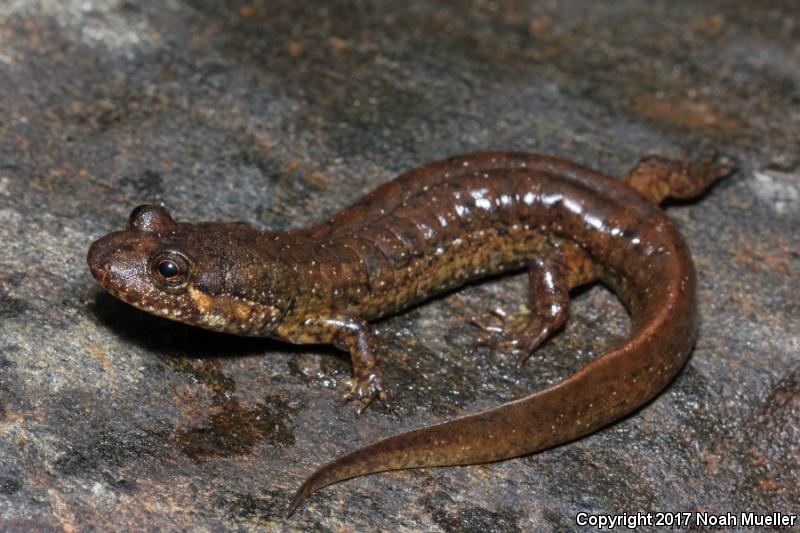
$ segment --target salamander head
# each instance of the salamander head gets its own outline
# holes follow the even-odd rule
[[[247,335],[267,336],[278,324],[291,305],[293,294],[293,280],[284,264],[267,253],[259,243],[266,240],[264,234],[244,223],[205,223],[199,224],[177,223],[161,206],[139,206],[131,213],[127,230],[110,234],[93,243],[86,258],[92,274],[103,288],[125,302],[156,315],[214,330]]]

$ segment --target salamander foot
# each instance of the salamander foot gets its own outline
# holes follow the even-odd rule
[[[476,341],[476,347],[487,347],[493,350],[507,352],[519,352],[517,365],[520,369],[530,356],[562,323],[556,321],[554,328],[544,322],[541,318],[532,314],[527,308],[523,308],[518,312],[511,315],[500,308],[489,309],[489,314],[496,318],[493,324],[486,324],[475,316],[470,317],[469,323],[479,328],[483,333]]]
[[[350,378],[344,381],[347,390],[344,396],[344,401],[358,401],[357,414],[359,415],[376,399],[385,404],[386,396],[381,383],[379,376],[373,374],[365,378],[360,379]]]

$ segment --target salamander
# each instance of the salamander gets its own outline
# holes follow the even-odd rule
[[[463,155],[420,166],[383,185],[331,218],[303,228],[263,232],[245,223],[208,222],[194,223],[176,222],[162,206],[144,205],[132,210],[127,228],[93,242],[86,257],[93,276],[111,295],[152,314],[222,332],[269,337],[292,343],[329,343],[350,353],[354,373],[345,394],[362,408],[385,396],[370,323],[475,279],[496,273],[528,269],[531,312],[503,318],[502,327],[483,327],[492,347],[517,350],[520,363],[566,322],[570,289],[596,281],[611,287],[633,318],[629,338],[559,383],[525,397],[488,410],[392,436],[358,449],[321,467],[301,485],[290,504],[289,515],[310,493],[331,483],[370,473],[407,468],[485,463],[528,454],[584,436],[635,410],[663,390],[685,363],[697,336],[696,274],[687,244],[659,205],[665,198],[692,199],[733,170],[729,163],[675,161],[657,156],[645,157],[621,181],[560,158],[520,152],[493,152]]]

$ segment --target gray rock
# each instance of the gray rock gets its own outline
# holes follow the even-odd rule
[[[166,530],[313,530],[550,531],[576,528],[575,513],[800,511],[800,257],[800,13],[791,2],[478,2],[277,2],[7,0],[0,4],[0,529],[12,531]],[[512,356],[473,348],[477,332],[464,323],[466,315],[490,302],[521,306],[525,277],[513,276],[473,286],[380,323],[378,330],[391,404],[357,417],[340,403],[342,381],[350,373],[347,357],[333,350],[219,335],[147,316],[101,292],[83,261],[91,240],[122,227],[132,207],[161,201],[183,220],[242,219],[265,228],[284,228],[324,218],[401,171],[451,154],[492,149],[522,149],[560,155],[619,176],[646,152],[675,156],[712,147],[737,160],[741,169],[698,202],[672,205],[670,211],[693,250],[700,277],[702,332],[690,362],[666,392],[629,417],[585,439],[541,453],[492,465],[408,471],[369,476],[333,486],[312,496],[289,521],[282,517],[293,490],[317,465],[379,437],[519,397],[561,379],[625,337],[629,321],[620,303],[602,286],[577,294],[568,326],[516,373]]]

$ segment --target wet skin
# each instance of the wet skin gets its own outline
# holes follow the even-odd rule
[[[644,158],[620,181],[562,159],[519,152],[496,152],[465,155],[421,166],[376,189],[353,206],[316,225],[287,231],[262,232],[244,223],[178,223],[160,206],[140,206],[131,213],[127,230],[107,235],[93,244],[86,259],[95,278],[111,294],[152,314],[218,331],[273,338],[294,343],[330,343],[350,353],[354,369],[346,397],[359,402],[359,411],[384,394],[369,323],[474,279],[525,267],[529,272],[531,313],[503,318],[503,327],[484,326],[483,344],[518,350],[520,364],[567,319],[569,290],[598,280],[614,290],[632,316],[632,331],[623,345],[603,354],[559,384],[490,410],[400,434],[361,448],[318,469],[296,492],[289,513],[310,493],[331,483],[368,473],[405,468],[482,463],[520,456],[587,435],[632,411],[659,393],[682,367],[696,339],[697,321],[694,267],[685,241],[658,205],[665,198],[693,199],[732,170],[729,166],[675,161],[655,156]]]

